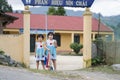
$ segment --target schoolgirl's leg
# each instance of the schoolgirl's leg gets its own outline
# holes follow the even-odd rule
[[[52,59],[53,64],[54,68],[55,71],[56,69],[56,59]]]
[[[41,60],[41,63],[44,70],[45,70],[44,60]]]
[[[37,71],[39,68],[39,61],[40,60],[36,61]]]

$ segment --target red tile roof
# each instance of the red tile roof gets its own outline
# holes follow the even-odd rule
[[[12,23],[5,27],[8,28],[15,28],[16,29],[23,28],[23,15],[21,14],[9,13],[7,14],[14,16],[15,16],[19,18],[18,20],[14,21],[14,23]]]
[[[82,31],[83,31],[83,17],[79,17],[65,16],[54,16],[50,15],[46,17],[48,17],[48,29],[59,30],[67,30],[69,31],[74,30],[79,31],[77,30]],[[31,29],[45,29],[45,15],[37,14],[31,14],[30,17],[31,15],[30,26],[31,24]],[[17,13],[9,13],[9,15],[13,15],[17,17],[18,17],[20,18],[13,23],[7,26],[7,28],[16,28],[18,29],[23,28],[23,14]],[[98,31],[98,20],[94,18],[92,20],[92,31]],[[101,22],[100,31],[110,32],[113,30],[103,24]]]

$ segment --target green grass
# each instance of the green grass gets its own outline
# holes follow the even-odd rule
[[[31,71],[36,73],[40,73],[46,75],[53,77],[59,78],[62,79],[60,78],[67,79],[65,78],[70,79],[68,78],[72,79],[76,78],[80,78],[80,76],[76,75],[72,75],[62,73],[64,72],[59,71],[55,71],[43,70],[32,69],[28,69]]]
[[[111,74],[120,74],[120,71],[113,70],[111,66],[106,65],[102,65],[100,66],[92,67],[83,69],[81,69],[85,71],[96,72],[101,72]]]

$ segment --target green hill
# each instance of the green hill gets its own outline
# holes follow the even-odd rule
[[[102,18],[102,22],[106,23],[105,24],[113,29],[115,34],[115,38],[116,40],[120,40],[120,15],[115,16],[105,17]]]

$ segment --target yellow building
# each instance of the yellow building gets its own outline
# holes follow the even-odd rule
[[[36,38],[37,34],[44,34],[44,37],[46,33],[51,32],[51,31],[55,33],[55,39],[56,39],[58,43],[58,47],[57,50],[60,51],[71,51],[70,47],[69,46],[71,43],[76,42],[82,44],[83,44],[83,17],[79,17],[65,16],[50,16],[49,14],[49,16],[37,14],[31,14],[30,17],[30,29],[31,27],[30,34],[31,34],[30,37],[30,51],[33,52],[34,52]],[[22,34],[23,32],[23,14],[17,13],[9,13],[9,15],[13,15],[19,18],[18,20],[17,20],[13,23],[7,26],[5,30],[4,28],[4,34]],[[112,36],[112,38],[114,38],[114,34],[112,30],[108,27],[101,23],[100,30],[100,34],[104,40],[106,40],[106,36]],[[92,21],[92,40],[95,40],[95,37],[98,33],[98,25],[99,21],[97,19],[93,18]],[[47,27],[47,32],[46,30]]]

